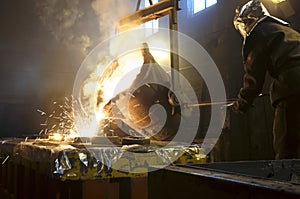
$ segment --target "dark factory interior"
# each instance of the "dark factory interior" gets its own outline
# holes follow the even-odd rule
[[[300,0],[91,0],[87,1],[73,0],[3,0],[0,6],[0,76],[0,198],[53,198],[57,199],[74,198],[92,199],[101,198],[254,198],[300,198],[300,109],[297,101],[300,91],[300,71],[294,70],[300,67]],[[247,35],[243,37],[236,27],[246,28],[248,22],[243,18],[249,6],[255,14],[257,8],[252,5],[263,5],[263,15],[247,16],[249,21],[255,20],[255,25],[246,30]],[[282,86],[284,94],[293,92],[274,101],[274,83],[290,81],[294,86]],[[292,116],[280,118],[279,107],[294,109]],[[291,128],[294,135],[277,135],[291,123],[295,124]],[[261,30],[267,22],[283,29]],[[268,31],[275,31],[279,38],[267,38]],[[291,74],[284,76],[275,72],[276,66],[284,74],[291,70]],[[123,87],[126,83],[130,84],[118,93],[116,87]],[[255,40],[254,36],[260,33],[264,35]],[[260,67],[267,67],[262,76]]]

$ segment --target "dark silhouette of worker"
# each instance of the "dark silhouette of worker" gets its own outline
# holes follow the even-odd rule
[[[254,98],[261,94],[267,71],[274,80],[271,85],[270,90],[270,97],[272,105],[275,107],[275,114],[273,130],[275,159],[285,159],[300,158],[300,34],[289,26],[287,22],[270,15],[262,3],[257,0],[251,0],[239,9],[236,10],[236,15],[234,19],[234,26],[244,38],[243,49],[243,57],[245,74],[244,77],[243,86],[239,92],[237,101],[234,105],[234,110],[243,113],[247,111],[252,105]]]

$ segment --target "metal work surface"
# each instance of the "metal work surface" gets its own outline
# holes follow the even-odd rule
[[[131,145],[120,147],[114,145],[108,146],[102,146],[90,144],[80,144],[64,142],[40,140],[9,139],[11,140],[5,140],[0,143],[0,154],[3,160],[2,166],[6,163],[11,162],[29,167],[33,167],[46,174],[54,177],[58,177],[62,180],[82,180],[102,178],[132,177],[147,176],[148,169],[148,165],[163,165],[177,155],[183,153],[176,162],[179,163],[201,163],[206,162],[206,156],[203,150],[198,145],[188,147],[184,150],[183,146],[174,146],[161,148],[155,145],[145,146]],[[125,153],[129,150],[134,153]]]
[[[206,161],[206,156],[201,148],[197,146],[190,146],[185,151],[181,151],[181,146],[164,148],[159,148],[166,143],[159,142],[145,146],[139,145],[124,145],[122,148],[115,145],[84,143],[86,144],[61,141],[52,141],[44,139],[37,140],[31,139],[15,139],[0,140],[0,194],[1,198],[20,198],[24,199],[35,198],[59,198],[63,199],[68,198],[82,198],[86,199],[107,198],[148,198],[148,166],[154,164],[158,165],[163,164],[176,154],[182,154],[176,162],[181,163],[201,163]],[[126,150],[136,151],[134,153],[125,153]]]
[[[225,171],[213,171],[201,166],[196,167],[170,166],[162,170],[149,173],[149,190],[150,198],[172,198],[176,197],[179,198],[183,197],[188,198],[262,198],[279,198],[283,199],[292,198],[300,198],[300,185],[293,183],[255,177],[247,176],[236,173],[229,173]],[[158,181],[160,185],[166,185],[164,186],[157,186]]]
[[[194,164],[182,165],[180,166],[191,168],[202,169],[206,169],[209,171],[222,172],[230,174],[240,175],[255,178],[259,178],[279,181],[288,182],[300,185],[300,159],[292,159],[290,160],[270,160],[250,161],[228,162],[211,163],[203,164]]]

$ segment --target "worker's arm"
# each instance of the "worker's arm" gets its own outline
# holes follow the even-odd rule
[[[262,91],[266,74],[267,68],[270,61],[269,57],[269,53],[267,47],[264,37],[259,33],[254,33],[248,38],[247,42],[244,47],[244,68],[245,72],[243,82],[243,86],[240,90],[238,95],[238,99],[234,106],[237,111],[242,112],[246,112],[252,105],[253,101]]]

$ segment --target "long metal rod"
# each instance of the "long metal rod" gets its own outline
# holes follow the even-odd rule
[[[188,108],[197,107],[213,106],[219,105],[228,106],[232,106],[235,101],[236,100],[231,100],[233,101],[219,102],[207,102],[195,104],[184,104],[184,107]]]

